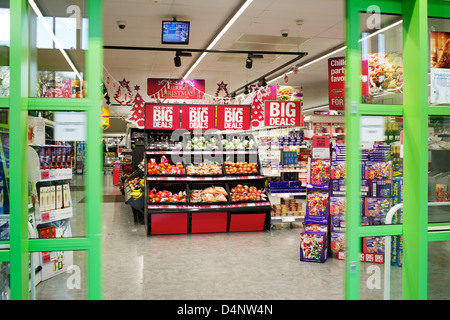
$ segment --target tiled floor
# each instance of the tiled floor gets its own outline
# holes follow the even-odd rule
[[[299,262],[299,228],[259,232],[182,235],[170,235],[147,237],[144,226],[134,224],[133,217],[130,207],[122,202],[104,202],[103,207],[103,299],[161,300],[244,299],[290,300],[329,299],[337,300],[344,299],[344,282],[345,262],[330,257],[324,264]],[[82,277],[81,289],[69,289],[71,273],[65,273],[40,283],[36,286],[36,299],[86,299],[85,272],[86,252],[74,252],[74,264],[80,266]],[[430,299],[449,299],[450,244],[444,243],[433,243],[430,247]],[[383,265],[362,263],[361,268],[361,299],[383,299]],[[76,191],[72,194],[77,204],[77,212],[78,216],[74,218],[73,229],[74,236],[83,234],[84,191]],[[391,271],[391,299],[400,299],[401,277],[401,268],[393,267]],[[111,176],[106,174],[104,193],[110,195],[119,194],[118,188],[112,186]]]

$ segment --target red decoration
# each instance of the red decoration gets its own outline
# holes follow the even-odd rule
[[[216,92],[216,97],[218,97],[218,96],[221,91],[224,91],[225,93],[225,95],[228,99],[229,95],[227,88],[227,84],[224,84],[223,80],[219,85],[218,83],[218,88]]]
[[[129,84],[130,81],[126,81],[124,77],[123,81],[119,81],[119,87],[117,91],[114,96],[114,98],[120,105],[125,106],[129,104],[132,100],[132,93]],[[122,88],[126,92],[122,93]]]
[[[136,123],[137,127],[140,128],[144,128],[145,122],[145,115],[144,117],[145,111],[145,102],[142,98],[138,91],[139,90],[139,86],[135,86],[135,88],[137,92],[133,102],[133,105],[131,109],[132,113],[127,120],[127,121]]]

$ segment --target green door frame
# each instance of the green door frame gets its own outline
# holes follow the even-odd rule
[[[29,252],[55,251],[59,250],[70,251],[82,250],[87,252],[86,276],[87,290],[87,299],[102,299],[102,272],[101,227],[103,187],[101,179],[103,169],[100,122],[102,99],[100,86],[102,82],[103,72],[103,0],[86,0],[87,14],[89,21],[88,49],[86,53],[86,76],[88,88],[88,97],[83,99],[29,98],[29,5],[27,0],[10,0],[10,97],[0,99],[0,108],[9,109],[10,141],[10,176],[10,241],[0,241],[0,246],[8,248],[0,251],[0,261],[10,261],[10,280],[11,300],[24,300],[29,299]],[[28,110],[69,111],[79,111],[87,113],[87,136],[86,161],[87,165],[86,178],[86,236],[78,238],[36,239],[28,239],[28,141],[27,137],[28,117]]]
[[[427,299],[427,285],[428,241],[450,240],[450,231],[428,232],[428,227],[437,224],[428,224],[428,115],[450,115],[450,107],[428,106],[428,78],[429,60],[428,17],[450,18],[450,6],[447,2],[435,0],[346,0],[346,82],[346,107],[345,118],[346,126],[347,174],[346,185],[347,195],[346,230],[347,247],[345,293],[346,299],[355,300],[360,298],[360,268],[359,255],[361,251],[361,241],[362,237],[403,235],[402,299],[409,300]],[[367,115],[384,115],[403,116],[404,132],[404,180],[403,225],[361,226],[360,207],[360,188],[361,184],[360,169],[360,117]],[[382,14],[392,14],[401,15],[403,19],[403,54],[404,86],[403,105],[384,105],[362,104],[360,79],[361,73],[361,53],[359,43],[360,35],[360,14],[368,12],[368,8],[373,5],[377,5]],[[438,225],[450,226],[450,222]]]

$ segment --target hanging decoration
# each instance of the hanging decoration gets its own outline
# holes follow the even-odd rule
[[[129,84],[130,81],[126,81],[125,78],[121,81],[119,81],[119,86],[114,96],[114,98],[120,105],[125,106],[132,102],[132,93]]]
[[[229,94],[227,88],[227,84],[224,84],[223,80],[221,83],[218,83],[218,88],[216,92],[216,97],[218,97],[220,92],[223,91],[224,91],[226,99],[227,98],[229,98]]]
[[[138,128],[144,128],[145,122],[145,116],[144,118],[145,110],[145,102],[139,92],[141,86],[135,85],[134,89],[135,89],[136,93],[131,110],[131,113],[127,120],[128,121],[134,123],[135,123]]]

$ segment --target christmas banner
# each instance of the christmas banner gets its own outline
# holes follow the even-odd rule
[[[264,120],[265,126],[303,126],[303,119],[301,115],[301,101],[265,101],[265,122]]]
[[[207,130],[215,128],[215,105],[182,105],[181,122],[181,128],[188,130]]]
[[[169,105],[149,104],[145,104],[145,129],[175,130],[180,129],[180,105]]]
[[[336,58],[328,58],[328,85],[329,107],[330,110],[344,110],[345,84],[345,57],[340,57]]]
[[[251,100],[251,118],[252,128],[256,128],[264,126],[264,106],[266,100],[277,100],[277,86],[268,86],[262,89],[260,88],[255,91],[255,95]]]
[[[217,106],[217,130],[246,130],[250,129],[250,106],[226,105],[228,106]]]
[[[139,92],[140,88],[137,84],[135,87],[136,94],[132,103],[131,113],[127,121],[132,122],[134,122],[138,128],[144,128],[145,120],[144,121],[145,115],[144,117],[145,111],[145,102]]]
[[[159,99],[203,99],[205,90],[205,80],[191,79],[175,79],[153,78],[147,78],[147,95]]]

